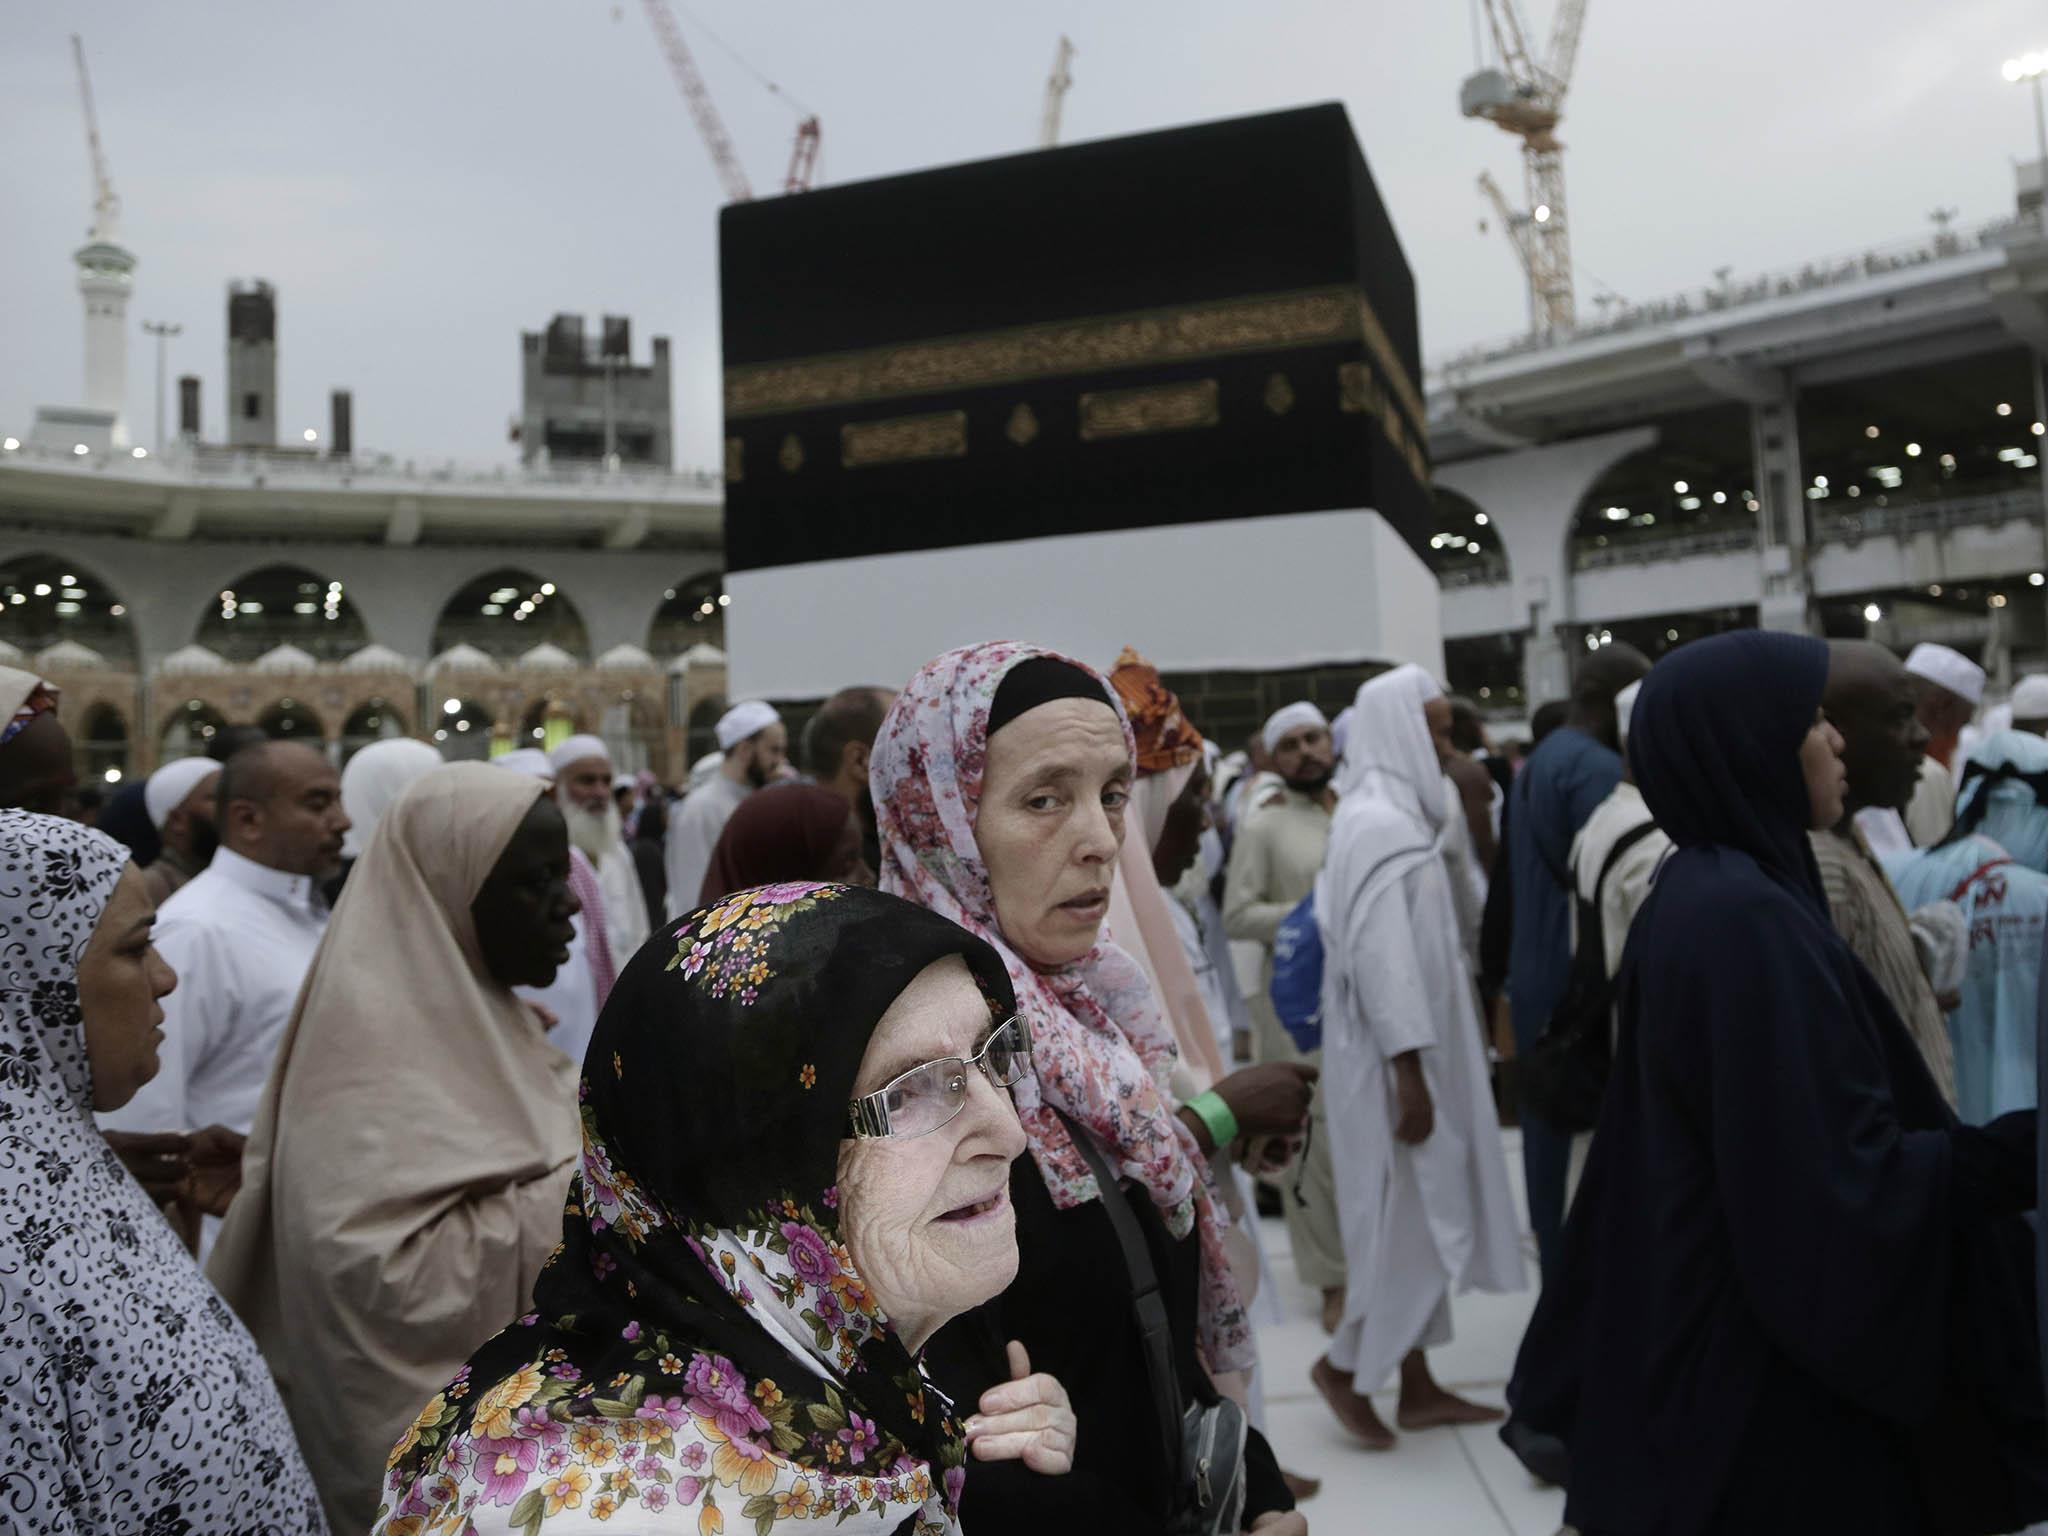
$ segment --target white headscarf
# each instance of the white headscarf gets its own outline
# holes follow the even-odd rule
[[[1443,787],[1444,775],[1423,712],[1429,700],[1443,696],[1441,688],[1425,670],[1406,664],[1368,680],[1359,689],[1351,709],[1353,717],[1346,752],[1335,782],[1341,803],[1376,798],[1388,800],[1399,811],[1425,825],[1433,839],[1445,825],[1449,810]]]
[[[410,738],[397,738],[375,742],[357,751],[342,770],[340,781],[341,803],[352,825],[344,840],[344,856],[358,858],[387,809],[412,783],[444,764],[440,753],[430,744]]]
[[[91,1076],[76,981],[78,965],[129,858],[111,839],[70,822],[9,810],[0,814],[0,1111],[5,1151],[0,1158],[0,1375],[7,1409],[0,1416],[0,1506],[28,1521],[8,1528],[77,1531],[324,1531],[319,1503],[281,1402],[256,1346],[94,1127]]]

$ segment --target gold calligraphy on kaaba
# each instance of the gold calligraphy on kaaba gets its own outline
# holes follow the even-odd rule
[[[1219,386],[1212,378],[1110,391],[1088,392],[1079,396],[1079,435],[1083,441],[1204,428],[1216,425],[1219,419]]]
[[[725,412],[733,420],[1068,375],[1346,341],[1362,342],[1407,413],[1412,434],[1422,434],[1427,418],[1422,397],[1366,296],[1352,285],[1327,287],[901,343],[854,352],[731,367],[725,373]]]
[[[727,483],[741,483],[744,478],[745,445],[741,438],[733,436],[725,440],[725,470],[724,477]]]
[[[779,451],[778,458],[784,471],[793,474],[801,469],[805,460],[805,454],[801,440],[792,432],[784,437]]]
[[[955,410],[843,424],[841,431],[842,466],[846,468],[961,457],[967,453],[967,421],[965,411]]]
[[[1377,421],[1389,442],[1402,457],[1420,484],[1429,486],[1431,478],[1427,458],[1415,436],[1408,430],[1406,420],[1378,379],[1362,362],[1352,361],[1340,365],[1338,371],[1340,411],[1349,414],[1362,414]]]

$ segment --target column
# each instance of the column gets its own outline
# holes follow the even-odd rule
[[[1778,399],[1750,406],[1754,491],[1759,504],[1758,519],[1762,585],[1759,620],[1761,628],[1817,633],[1812,598],[1810,519],[1798,434],[1796,396],[1789,383],[1782,381]]]

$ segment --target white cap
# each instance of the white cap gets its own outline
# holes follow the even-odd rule
[[[1632,711],[1642,686],[1642,680],[1638,679],[1620,690],[1615,696],[1614,703],[1616,712],[1618,736],[1624,743],[1627,739]]]
[[[2010,706],[2012,720],[2048,720],[2048,674],[2035,673],[2022,677],[2013,689]]]
[[[552,782],[556,775],[554,766],[550,761],[548,755],[536,748],[519,748],[490,759],[493,765],[546,781]]]
[[[1300,701],[1282,707],[1267,720],[1262,731],[1263,743],[1268,754],[1275,751],[1279,742],[1290,732],[1311,726],[1327,728],[1329,723],[1323,712],[1310,702]]]
[[[171,814],[203,783],[221,773],[221,763],[207,756],[177,758],[154,771],[146,782],[144,793],[145,809],[154,828],[161,833]]]
[[[610,763],[611,755],[604,741],[595,735],[579,734],[570,737],[554,748],[548,755],[548,760],[558,774],[575,762],[595,758]]]
[[[721,750],[730,752],[737,745],[751,738],[780,720],[779,713],[770,705],[761,701],[745,701],[731,707],[717,722],[715,736]]]
[[[1948,646],[1923,642],[1913,647],[1904,664],[1907,671],[1928,680],[1975,705],[1981,704],[1986,681],[1985,670]]]

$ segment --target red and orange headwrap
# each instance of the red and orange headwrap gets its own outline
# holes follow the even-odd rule
[[[1140,774],[1159,774],[1192,762],[1201,756],[1205,741],[1186,716],[1176,696],[1165,685],[1157,668],[1127,645],[1110,671],[1109,678],[1128,714],[1136,741],[1136,763]]]

